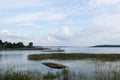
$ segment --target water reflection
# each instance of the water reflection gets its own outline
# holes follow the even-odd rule
[[[17,70],[21,70],[19,71],[24,70],[22,71],[30,69],[29,70],[39,71],[45,73],[49,71],[52,72],[60,71],[61,70],[52,69],[45,66],[40,63],[45,62],[54,62],[66,65],[67,66],[69,66],[69,70],[72,72],[75,72],[80,74],[84,74],[88,76],[95,76],[93,75],[98,73],[96,72],[105,71],[120,71],[120,61],[111,61],[113,62],[108,61],[88,60],[82,59],[84,60],[64,60],[66,61],[62,60],[40,60],[38,61],[28,60],[27,57],[28,54],[40,54],[44,52],[38,51],[40,50],[36,51],[32,50],[34,51],[0,51],[0,69],[5,70],[10,70],[8,69]]]

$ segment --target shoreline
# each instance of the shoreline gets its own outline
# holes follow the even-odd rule
[[[42,50],[47,48],[7,48],[5,49],[0,49],[0,51],[6,51],[19,50]]]

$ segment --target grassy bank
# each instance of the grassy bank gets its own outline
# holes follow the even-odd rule
[[[101,71],[97,70],[93,73],[90,75],[88,75],[84,73],[79,73],[71,72],[68,70],[61,70],[63,71],[58,71],[54,73],[50,72],[44,73],[33,71],[35,72],[31,71],[19,71],[17,72],[7,71],[3,73],[0,72],[0,80],[119,80],[120,78],[120,71],[117,71],[113,70],[113,71],[99,70]]]
[[[62,80],[68,80],[69,76],[68,77],[69,71],[70,70],[61,70],[63,71],[59,71],[55,73],[50,72],[44,73],[39,72],[35,71],[16,71],[18,72],[11,71],[1,72],[0,70],[0,80],[55,80],[53,79]]]
[[[120,60],[120,54],[89,54],[85,53],[87,54],[83,53],[72,53],[68,54],[62,53],[55,53],[51,54],[32,54],[28,56],[28,59],[31,60],[38,60],[51,59],[64,60],[72,60],[85,59],[92,59],[105,60],[112,60],[110,61],[116,60]]]
[[[16,72],[12,71],[7,71],[5,72],[0,72],[0,80],[39,80],[41,78],[41,74],[37,72],[27,71],[20,71]]]

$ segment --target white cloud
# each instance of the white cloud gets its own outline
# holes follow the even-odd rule
[[[34,27],[39,27],[41,26],[36,23],[31,23],[33,22],[27,23],[28,22],[24,23],[20,23],[16,24],[16,27],[31,27],[36,28]]]
[[[12,0],[0,0],[0,10],[4,10],[15,9],[21,9],[22,7],[22,9],[30,7],[41,6],[48,4],[46,3],[41,0],[18,0],[20,1]]]
[[[3,27],[10,29],[9,28],[5,26],[11,26],[19,28],[22,27],[22,28],[21,30],[25,30],[23,28],[27,26],[26,30],[27,29],[25,33],[27,33],[31,34],[29,39],[28,40],[28,36],[24,36],[24,33],[10,32],[12,31],[7,30],[1,30],[0,34],[0,38],[6,40],[16,41],[20,40],[20,41],[24,40],[25,42],[29,41],[33,41],[37,44],[54,45],[59,45],[57,44],[66,45],[86,45],[93,44],[118,42],[119,44],[120,36],[120,10],[120,0],[85,0],[79,1],[77,0],[71,1],[67,4],[63,2],[65,1],[55,0],[23,0],[19,1],[13,0],[0,0],[0,11],[1,11],[0,15],[2,15],[0,21],[3,26],[1,29],[5,29]],[[67,26],[68,27],[63,27],[63,26]],[[14,30],[16,29],[11,30],[13,31]],[[52,32],[51,33],[51,34],[48,33]],[[56,29],[58,30],[53,30]],[[30,30],[32,31],[27,31]],[[34,32],[37,31],[39,32]]]
[[[58,40],[51,36],[50,35],[47,39],[48,42],[57,43],[59,43],[59,40]]]
[[[95,8],[99,8],[108,6],[112,6],[119,5],[120,4],[120,0],[89,0],[88,5],[90,7]]]
[[[59,20],[64,20],[65,18],[65,14],[61,13],[47,13],[49,14],[44,14],[42,18],[43,20],[47,20],[52,21],[50,20],[54,21]]]
[[[28,43],[29,40],[28,35],[24,34],[17,33],[15,32],[11,32],[6,29],[2,30],[0,30],[0,37],[3,41],[7,41],[16,42],[22,41],[26,43]]]
[[[61,41],[62,40],[68,40],[73,37],[73,33],[70,29],[69,27],[63,27],[62,29],[58,30],[57,30],[50,35],[57,39]]]
[[[16,38],[21,39],[19,38],[24,38],[24,39],[28,36],[24,34],[23,36],[23,34],[15,33],[9,31],[5,29],[6,30],[1,30],[0,34],[2,38],[3,37],[7,38],[8,37],[12,39],[13,37],[13,39]]]
[[[26,23],[30,22],[33,22],[41,20],[48,21],[52,21],[61,20],[65,19],[65,14],[61,13],[49,12],[44,11],[46,12],[39,12],[29,13],[19,14],[16,16],[14,16],[4,19],[1,20],[2,22],[7,24],[8,23],[21,23],[28,22]]]
[[[13,16],[9,18],[3,19],[3,22],[6,23],[16,23],[27,22],[31,22],[37,20],[40,15],[43,15],[40,13],[29,13],[27,14],[23,13],[25,14],[20,14],[16,16]]]
[[[120,30],[117,30],[117,29],[113,31],[111,30],[107,30],[110,28],[106,27],[107,28],[101,27],[99,27],[95,26],[97,27],[84,27],[81,29],[82,28],[72,27],[64,27],[61,29],[59,29],[54,32],[52,32],[52,34],[47,37],[47,41],[46,39],[43,39],[47,42],[44,44],[59,45],[77,45],[81,46],[79,45],[84,46],[82,45],[86,46],[85,45],[87,46],[89,45],[102,44],[100,43],[105,44],[113,44],[119,41],[120,39]]]
[[[57,29],[52,32],[51,31],[51,35],[50,33],[47,37],[45,37],[38,40],[42,43],[40,44],[47,45],[65,45],[67,42],[69,45],[69,40],[72,38],[73,34],[72,30],[68,27],[65,27]]]
[[[40,36],[38,40],[38,38],[36,39],[34,39],[34,44],[38,46],[43,46],[44,44],[44,46],[48,45],[46,46],[51,45],[59,45],[60,44],[59,40],[58,40],[51,36],[50,36],[45,37],[47,36],[41,38]]]
[[[7,30],[5,29],[1,31],[0,34],[3,35],[11,35],[11,33]]]
[[[120,26],[119,27],[120,23],[120,14],[112,14],[104,13],[106,14],[102,14],[95,17],[91,20],[94,26],[96,26],[96,30],[98,26],[99,27],[104,30],[113,30],[111,31],[115,30],[116,31]]]

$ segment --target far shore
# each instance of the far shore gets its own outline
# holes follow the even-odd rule
[[[4,49],[0,49],[0,51],[4,51],[11,50],[42,50],[46,48],[6,48]]]
[[[120,60],[120,54],[96,54],[82,53],[66,53],[68,54],[64,53],[52,53],[50,54],[34,54],[28,55],[28,59],[31,60],[42,60],[49,59],[62,60],[74,60],[87,59],[94,59],[92,60],[96,59],[94,60],[100,60],[111,61]]]
[[[110,47],[115,48],[116,47],[120,47],[120,45],[97,45],[93,46],[89,46],[92,47],[107,47],[105,48],[109,47],[108,48]]]

